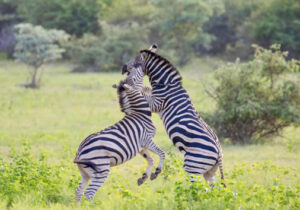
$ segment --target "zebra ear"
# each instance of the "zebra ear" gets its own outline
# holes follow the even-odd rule
[[[156,52],[158,48],[157,44],[152,44],[154,45],[151,45],[149,49],[150,51],[155,53]]]
[[[140,55],[143,61],[145,61],[147,57],[147,53],[145,52],[141,52]]]
[[[114,88],[118,88],[120,86],[116,84],[113,84],[112,87]]]
[[[124,84],[122,85],[125,90],[132,90],[132,87],[131,86],[127,84]]]

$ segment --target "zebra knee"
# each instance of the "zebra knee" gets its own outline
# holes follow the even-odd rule
[[[210,176],[210,174],[205,174],[207,173],[203,174],[203,178],[204,177],[206,181],[213,183],[215,182],[215,177],[214,176]]]

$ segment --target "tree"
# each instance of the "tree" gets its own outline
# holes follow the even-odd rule
[[[261,7],[253,14],[251,18],[246,25],[248,27],[251,29],[251,34],[255,40],[255,42],[265,47],[275,43],[281,44],[283,49],[290,51],[290,57],[299,58],[300,56],[300,1],[282,0],[272,0],[271,3]]]
[[[210,16],[212,12],[208,4],[205,3],[205,1],[193,0],[188,1],[182,0],[156,0],[155,3],[156,11],[152,14],[153,18],[153,23],[151,27],[156,33],[158,45],[168,49],[174,50],[179,62],[178,61],[179,65],[184,65],[190,58],[194,56],[195,48],[200,45],[204,47],[208,48],[211,41],[213,37],[207,33],[204,32],[202,28],[203,24],[207,21]],[[151,33],[155,34],[154,32]]]
[[[267,136],[277,134],[284,128],[291,125],[300,126],[300,87],[299,66],[300,62],[295,60],[286,61],[287,52],[280,52],[280,45],[273,45],[267,49],[254,45],[255,52],[254,59],[246,63],[239,63],[239,61],[222,67],[216,72],[216,78],[218,82],[218,86],[213,93],[209,92],[211,97],[215,98],[217,105],[217,110],[212,114],[206,115],[205,119],[215,128],[220,137],[225,138],[230,138],[233,143],[249,143]]]
[[[234,59],[238,56],[239,58],[244,59],[248,58],[252,52],[251,44],[253,41],[249,34],[249,29],[247,30],[243,26],[255,10],[256,10],[260,7],[266,3],[262,0],[253,0],[249,1],[239,0],[221,0],[224,6],[223,11],[214,12],[213,16],[204,24],[203,29],[205,32],[214,35],[215,39],[211,42],[211,48],[207,50],[203,49],[201,50],[205,53],[218,54],[226,54],[228,58]]]
[[[105,0],[102,4],[103,11],[100,14],[101,20],[103,20],[111,24],[118,25],[125,25],[129,23],[130,22],[136,22],[140,24],[146,24],[150,21],[151,15],[155,10],[155,8],[151,1],[145,0],[129,0],[125,1],[121,0],[112,0],[105,2]]]
[[[64,51],[65,50],[59,47],[59,42],[64,41],[68,39],[68,35],[64,31],[58,30],[47,30],[40,26],[34,26],[30,24],[19,24],[15,26],[17,43],[15,49],[14,56],[17,60],[27,64],[32,67],[31,76],[31,83],[25,85],[25,87],[34,88],[39,88],[42,75],[41,68],[43,64],[49,61],[59,59]]]
[[[100,29],[98,23],[98,14],[100,10],[100,5],[98,4],[98,0],[63,0],[27,0],[25,1],[20,1],[18,7],[18,12],[21,18],[26,22],[36,25],[40,25],[48,29],[60,29],[65,31],[70,34],[80,37],[85,33],[97,33]]]

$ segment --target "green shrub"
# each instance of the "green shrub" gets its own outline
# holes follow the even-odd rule
[[[300,103],[299,74],[299,61],[294,60],[290,61],[286,61],[287,52],[280,52],[280,45],[272,45],[270,49],[264,49],[258,46],[254,46],[255,50],[254,59],[246,63],[240,63],[239,61],[224,66],[219,69],[215,76],[219,84],[211,96],[216,100],[217,108],[214,113],[205,117],[208,122],[214,127],[221,138],[230,138],[233,143],[249,143],[270,135],[277,134],[284,128],[293,124],[298,127],[300,120],[300,111],[299,107]]]
[[[220,183],[216,183],[214,188],[211,188],[208,183],[203,180],[199,180],[191,184],[188,179],[183,179],[176,182],[175,195],[176,204],[178,209],[236,209],[240,208],[251,209],[276,209],[280,208],[287,209],[297,209],[300,205],[298,198],[299,194],[299,184],[294,187],[288,186],[282,183],[277,179],[283,175],[298,176],[292,169],[273,165],[269,162],[262,163],[254,163],[256,164],[246,163],[236,165],[234,170],[227,174],[227,188],[224,188]],[[239,179],[244,176],[249,177],[252,173],[256,174],[277,174],[278,178],[272,178],[270,177],[272,185],[267,185],[258,183],[254,184],[250,184],[244,181],[240,181]]]
[[[8,207],[12,206],[16,199],[20,198],[24,198],[27,194],[34,193],[34,203],[45,205],[49,203],[63,203],[67,201],[66,197],[63,197],[62,190],[69,185],[62,179],[63,175],[66,171],[66,165],[62,163],[57,165],[47,163],[47,153],[41,153],[39,159],[35,159],[32,155],[31,147],[27,144],[24,144],[21,150],[11,149],[8,161],[0,158],[0,197],[7,201],[7,205]],[[69,187],[75,188],[71,179]]]

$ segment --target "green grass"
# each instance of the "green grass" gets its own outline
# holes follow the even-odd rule
[[[164,171],[158,179],[152,182],[148,181],[138,188],[136,182],[146,168],[146,164],[142,157],[137,157],[123,165],[113,168],[112,172],[103,187],[96,194],[95,203],[91,205],[85,202],[79,205],[74,203],[74,191],[79,181],[79,172],[72,162],[78,146],[85,137],[110,125],[121,119],[123,115],[119,108],[116,91],[111,86],[125,77],[118,73],[98,73],[78,74],[70,73],[72,66],[65,64],[52,64],[46,66],[41,89],[37,90],[26,89],[20,86],[28,79],[27,71],[24,65],[6,61],[0,61],[0,159],[9,164],[15,156],[11,154],[11,147],[21,152],[23,143],[28,142],[31,146],[30,152],[33,160],[43,155],[44,159],[37,163],[36,167],[49,167],[55,173],[60,175],[60,181],[54,182],[57,192],[61,197],[56,201],[50,201],[43,197],[44,190],[40,192],[30,191],[30,187],[23,183],[28,192],[22,191],[22,184],[17,186],[13,185],[11,192],[21,192],[13,197],[12,207],[16,209],[78,209],[82,208],[117,209],[166,209],[179,208],[202,209],[244,208],[255,209],[273,208],[278,209],[299,207],[300,138],[300,129],[289,127],[283,132],[282,137],[267,139],[264,144],[243,146],[235,146],[224,144],[224,168],[229,187],[225,190],[217,188],[210,190],[203,181],[191,186],[186,180],[185,174],[182,168],[182,157],[172,144],[167,136],[162,123],[157,114],[152,117],[157,130],[154,140],[164,150],[168,152]],[[204,112],[214,111],[214,103],[204,92],[203,83],[213,83],[211,71],[219,63],[212,60],[199,60],[192,63],[182,71],[183,81],[184,86],[188,91],[197,110]],[[0,209],[5,208],[8,202],[7,197],[1,198],[5,193],[0,191]],[[158,158],[154,156],[157,162]]]

